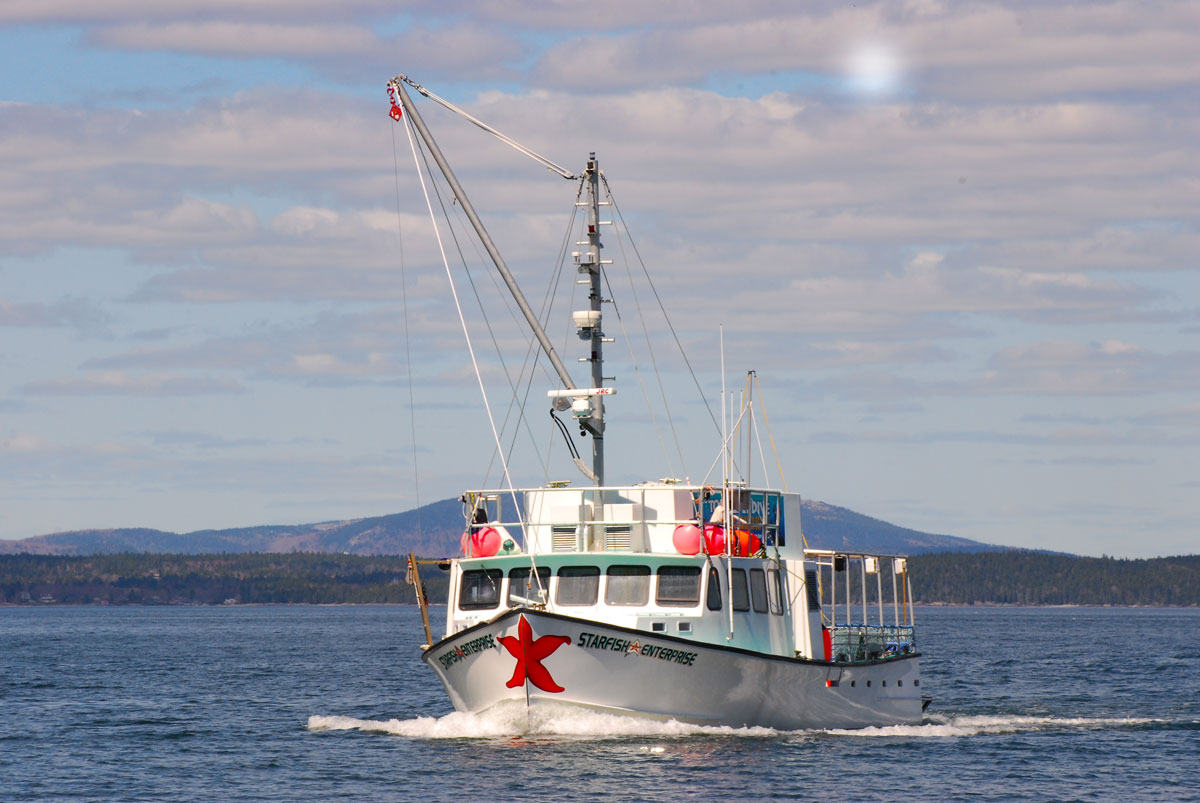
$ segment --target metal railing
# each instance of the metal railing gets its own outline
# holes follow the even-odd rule
[[[832,659],[837,662],[862,662],[901,657],[916,652],[914,629],[912,626],[878,625],[836,625],[830,629],[832,642]]]

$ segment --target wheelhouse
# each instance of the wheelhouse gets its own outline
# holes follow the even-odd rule
[[[542,487],[521,492],[477,491],[464,494],[464,557],[453,563],[445,634],[450,635],[522,606],[621,627],[788,657],[847,662],[881,660],[914,652],[911,602],[904,558],[807,550],[800,530],[800,496],[763,489],[732,488],[724,500],[720,489],[663,482],[613,488]]]

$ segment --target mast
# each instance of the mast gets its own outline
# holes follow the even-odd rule
[[[598,162],[594,152],[589,155],[584,177],[587,194],[587,212],[586,239],[578,243],[587,247],[586,252],[580,254],[578,260],[578,273],[587,275],[589,288],[589,306],[587,319],[590,325],[580,329],[580,337],[589,340],[590,355],[585,359],[591,363],[592,388],[604,387],[603,362],[603,344],[605,340],[601,326],[602,317],[601,306],[603,302],[601,280],[599,197],[599,173]],[[604,483],[604,395],[592,396],[592,413],[589,419],[580,419],[580,426],[591,433],[593,446],[592,469],[595,484],[602,487]]]

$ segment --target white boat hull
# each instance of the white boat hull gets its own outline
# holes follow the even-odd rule
[[[457,711],[479,713],[505,701],[574,705],[615,714],[670,719],[706,725],[761,726],[782,729],[858,728],[922,722],[922,704],[918,654],[867,663],[840,664],[768,655],[517,607],[437,642],[422,657],[436,671]]]

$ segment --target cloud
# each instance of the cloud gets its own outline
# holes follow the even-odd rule
[[[248,381],[280,380],[292,383],[346,386],[355,384],[395,382],[405,377],[404,322],[400,310],[390,305],[342,313],[325,313],[286,323],[275,323],[230,336],[212,337],[176,345],[141,345],[120,353],[87,359],[81,368],[120,381],[131,381],[129,372],[145,372],[149,376],[172,376],[171,371],[205,373],[237,373]],[[413,368],[423,374],[439,371],[446,364],[439,354],[450,347],[448,340],[461,349],[461,337],[456,320],[426,318],[417,310],[409,324],[412,338],[411,349],[419,364]],[[461,362],[457,358],[450,363],[456,366]]]
[[[972,384],[980,392],[1058,395],[1093,395],[1140,394],[1200,389],[1200,351],[1157,353],[1133,344],[1114,339],[1086,344],[1069,341],[1052,341],[1007,347],[993,357],[988,370]]]
[[[1200,402],[1188,405],[1151,411],[1131,419],[1135,423],[1152,426],[1195,427],[1200,426]]]
[[[153,446],[172,447],[182,446],[208,450],[225,449],[239,449],[247,447],[258,447],[270,445],[269,441],[259,438],[229,438],[202,432],[175,430],[158,430],[139,433],[149,438]]]
[[[821,362],[827,366],[847,367],[857,365],[918,363],[925,364],[945,361],[955,356],[946,349],[926,343],[911,343],[891,341],[861,341],[837,340],[832,342],[816,343],[813,347],[815,352],[827,354],[827,359]]]
[[[379,35],[369,24],[355,24],[316,19],[305,22],[281,15],[281,19],[258,21],[237,18],[147,22],[141,20],[91,28],[85,38],[91,45],[118,50],[173,52],[248,59],[284,58],[307,64],[338,79],[360,80],[373,74],[377,79],[396,67],[396,54],[403,54],[406,63],[419,65],[431,76],[471,76],[476,80],[488,74],[512,71],[505,66],[523,57],[526,47],[496,28],[488,28],[467,22],[454,22],[438,27],[412,26],[396,36]]]
[[[130,23],[97,29],[88,38],[92,44],[118,49],[135,50],[154,50],[201,53],[212,55],[264,58],[283,56],[314,58],[373,49],[382,43],[368,28],[351,25],[314,25],[217,21],[202,22]]]
[[[52,303],[41,303],[35,302],[17,303],[0,298],[0,327],[72,327],[84,329],[92,329],[103,325],[111,321],[111,316],[88,299],[67,299]]]
[[[54,451],[54,445],[36,435],[26,432],[18,432],[11,437],[0,442],[0,451],[19,454],[30,454]]]
[[[1056,450],[1108,448],[1119,447],[1123,449],[1150,447],[1190,449],[1200,444],[1200,436],[1180,438],[1154,437],[1138,431],[1083,427],[1051,430],[1042,432],[1020,431],[998,426],[990,429],[976,430],[897,430],[823,431],[814,432],[809,441],[820,444],[870,444],[927,446],[947,444],[1029,447],[1052,447]],[[1073,454],[1062,457],[1048,458],[1031,455],[1023,456],[1019,462],[1040,465],[1093,465],[1098,466],[1153,465],[1153,461],[1144,457],[1131,458],[1125,455],[1098,455]]]
[[[20,393],[38,396],[99,396],[106,395],[164,397],[240,393],[246,391],[243,386],[233,380],[209,377],[191,377],[167,373],[131,375],[121,371],[109,371],[88,375],[38,380],[24,384],[17,389]]]
[[[972,102],[1139,90],[1182,90],[1200,78],[1200,68],[1189,55],[1196,50],[1198,25],[1195,10],[1183,4],[1157,3],[1152,11],[1133,1],[1063,7],[1054,6],[1013,8],[987,2],[953,7],[934,4],[839,6],[802,13],[782,8],[729,20],[654,26],[633,26],[621,33],[575,37],[547,48],[533,68],[533,77],[545,86],[587,91],[595,88],[594,66],[604,73],[606,86],[645,87],[649,75],[655,83],[697,83],[717,72],[748,76],[778,71],[795,72],[805,88],[827,86],[839,91],[858,78],[848,67],[851,54],[869,44],[901,54],[898,68],[911,75],[911,86],[924,95]],[[805,75],[823,77],[824,83],[804,79]]]
[[[730,327],[736,331],[762,328],[812,332],[874,334],[892,333],[890,346],[874,345],[877,356],[887,350],[909,362],[915,359],[944,359],[950,354],[921,345],[899,346],[895,332],[912,332],[910,321],[921,316],[964,316],[976,313],[999,314],[1027,320],[1081,321],[1104,319],[1134,311],[1151,296],[1139,288],[1077,274],[1023,272],[1012,269],[947,265],[941,253],[923,252],[910,259],[901,269],[881,275],[799,277],[781,287],[767,286],[760,290],[742,282],[742,288],[724,299],[728,309],[755,310],[759,315],[733,319]],[[856,357],[848,346],[840,347],[833,341],[818,347],[825,352],[843,350],[847,357]]]
[[[838,274],[820,288],[867,281],[895,264],[896,242],[915,249],[942,242],[943,282],[992,286],[958,308],[972,310],[996,298],[1014,300],[1014,314],[1051,316],[1065,310],[1079,318],[1129,310],[1150,300],[1144,288],[1094,279],[1085,271],[1122,266],[1116,252],[1136,253],[1139,270],[1177,269],[1190,251],[1187,229],[1161,243],[1141,233],[1113,249],[1114,232],[1131,231],[1151,213],[1185,219],[1195,211],[1187,178],[1191,164],[1182,134],[1169,134],[1149,175],[1142,155],[1159,134],[1138,111],[1095,104],[1025,108],[847,108],[795,101],[778,94],[752,101],[686,89],[596,97],[587,123],[571,113],[572,98],[554,93],[487,93],[471,110],[539,148],[544,130],[563,132],[562,153],[582,152],[598,139],[611,145],[604,157],[623,208],[645,225],[640,247],[672,276],[702,270],[713,278],[751,270],[775,293],[784,276]],[[0,247],[31,254],[64,242],[129,248],[143,262],[187,267],[151,278],[138,298],[168,300],[377,296],[396,261],[395,184],[386,157],[390,144],[380,108],[323,93],[263,90],[177,112],[105,110],[88,114],[23,104],[0,109],[16,134],[0,149],[22,172],[0,190]],[[439,137],[490,226],[512,262],[521,263],[558,238],[569,192],[473,130],[442,124]],[[301,186],[307,198],[261,223],[260,205],[228,199],[231,190],[272,197]],[[411,231],[426,227],[410,169],[401,159],[402,221]],[[406,250],[423,267],[432,268],[432,241],[407,239]],[[1007,158],[996,161],[998,142],[1003,142]],[[1107,150],[1103,177],[1094,169]],[[685,247],[695,259],[676,258]]]
[[[251,19],[286,21],[290,19],[334,19],[358,13],[394,13],[398,3],[381,0],[345,0],[334,9],[319,0],[178,0],[170,3],[162,3],[155,0],[108,0],[100,5],[86,0],[8,0],[0,9],[0,21],[22,23],[89,23],[148,20],[200,20],[218,18]]]
[[[1012,268],[1043,272],[1114,271],[1194,271],[1199,267],[1196,254],[1200,254],[1200,233],[1193,225],[1182,221],[1155,225],[1104,225],[1072,235],[1054,238],[1029,237],[1006,241],[984,243],[972,249],[973,256],[984,263],[1005,265]]]

